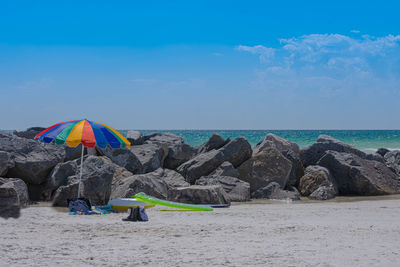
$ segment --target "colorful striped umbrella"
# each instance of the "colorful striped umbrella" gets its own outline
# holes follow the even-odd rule
[[[46,143],[50,143],[54,140],[57,145],[61,145],[66,144],[71,147],[75,147],[82,143],[84,147],[94,148],[96,145],[101,148],[106,148],[108,143],[113,148],[119,148],[130,147],[130,142],[114,129],[102,123],[85,120],[70,120],[72,121],[67,121],[56,124],[48,128],[37,134],[35,138]]]
[[[114,129],[102,123],[89,121],[90,120],[77,120],[65,121],[54,125],[44,130],[35,136],[35,138],[46,143],[50,143],[54,141],[56,145],[62,145],[66,144],[71,147],[75,147],[82,143],[81,165],[80,172],[80,177],[78,189],[78,199],[80,196],[80,187],[82,175],[84,147],[94,148],[96,146],[102,148],[106,148],[108,144],[112,148],[121,148],[130,147],[130,142]]]

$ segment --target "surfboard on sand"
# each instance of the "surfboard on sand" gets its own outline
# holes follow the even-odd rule
[[[175,208],[190,210],[197,211],[213,211],[213,208],[207,205],[198,205],[181,203],[163,200],[150,196],[144,193],[138,193],[132,197],[135,199],[149,204],[156,205],[158,205]]]

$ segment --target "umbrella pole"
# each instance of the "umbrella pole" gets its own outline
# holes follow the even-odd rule
[[[83,164],[84,150],[84,145],[82,144],[81,160],[80,169],[80,175],[78,187],[78,198],[80,198],[80,189],[82,177]]]

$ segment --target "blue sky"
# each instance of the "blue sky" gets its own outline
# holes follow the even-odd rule
[[[84,1],[10,1],[2,1],[0,5],[0,84],[1,104],[0,129],[22,129],[32,126],[47,126],[63,120],[85,118],[103,122],[120,129],[396,129],[400,129],[400,21],[398,17],[399,4],[394,1],[336,1],[328,3],[324,1]]]

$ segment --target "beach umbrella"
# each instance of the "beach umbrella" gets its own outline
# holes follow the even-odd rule
[[[49,143],[53,142],[58,145],[63,145],[65,144],[71,147],[75,147],[82,143],[81,163],[80,170],[80,177],[78,187],[78,198],[80,198],[80,186],[82,178],[84,147],[94,148],[96,146],[102,148],[106,148],[108,144],[112,148],[119,148],[130,147],[130,142],[118,132],[114,129],[102,123],[90,121],[85,119],[83,120],[74,120],[61,122],[50,127],[44,130],[35,136],[36,139],[45,143]]]

